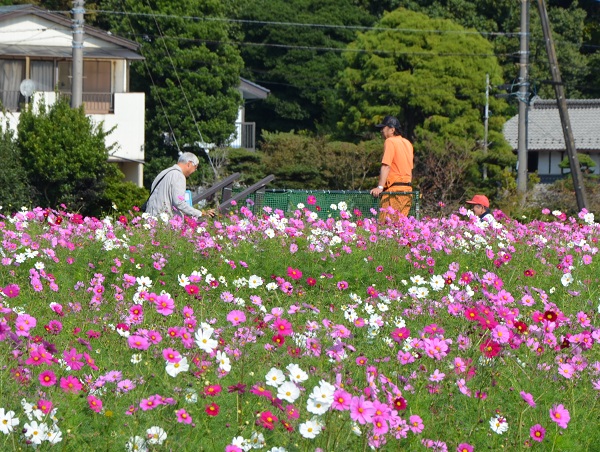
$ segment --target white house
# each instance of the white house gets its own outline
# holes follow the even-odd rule
[[[240,108],[238,112],[238,117],[236,123],[236,132],[232,138],[231,147],[236,148],[244,148],[250,150],[255,150],[256,144],[256,126],[254,122],[246,122],[245,113],[245,103],[266,99],[270,90],[246,79],[240,77],[240,84],[238,88],[242,96],[244,103]]]
[[[556,100],[544,100],[538,99],[531,105],[528,115],[528,141],[527,145],[528,157],[528,173],[537,171],[542,182],[548,183],[564,176],[570,170],[563,170],[558,166],[567,154],[565,142]],[[567,107],[577,153],[589,154],[596,165],[594,169],[595,174],[600,173],[600,99],[591,99],[587,100],[567,100]],[[506,121],[503,131],[505,137],[515,151],[518,147],[518,115]]]
[[[71,96],[72,46],[72,21],[66,17],[48,12],[32,5],[0,6],[0,99],[4,111],[0,113],[3,125],[7,118],[11,128],[16,128],[22,106],[27,101],[37,104],[43,98],[48,106],[54,102],[57,96]],[[108,160],[117,163],[127,179],[141,186],[143,181],[145,93],[129,93],[129,65],[131,61],[144,59],[138,52],[139,44],[90,26],[84,26],[83,98],[84,110],[98,125],[101,121],[105,130],[115,129],[107,138],[107,145],[115,145]],[[35,91],[30,100],[21,95],[20,85],[25,78],[33,81]]]

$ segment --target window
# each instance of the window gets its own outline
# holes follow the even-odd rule
[[[20,86],[21,82],[24,78],[25,60],[4,60],[0,59],[0,99],[2,103],[2,106],[8,110],[14,111],[18,110],[20,100],[21,96],[20,91]]]

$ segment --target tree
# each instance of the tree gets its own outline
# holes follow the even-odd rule
[[[200,151],[195,143],[225,144],[234,132],[241,96],[238,90],[240,72],[243,62],[235,45],[230,42],[231,27],[226,20],[227,3],[216,0],[182,0],[175,2],[168,0],[106,0],[101,2],[103,9],[116,11],[124,14],[107,15],[102,18],[104,26],[109,26],[111,31],[139,42],[145,61],[132,64],[131,88],[146,92],[147,117],[146,122],[146,159],[164,156],[176,157],[178,150]],[[146,174],[146,185],[150,184],[156,174]]]
[[[5,124],[4,128],[0,128],[0,187],[4,187],[0,192],[0,204],[2,212],[14,212],[18,210],[23,206],[30,206],[31,202],[31,188],[28,182],[26,173],[19,157],[19,154],[13,131],[10,128],[9,124]]]
[[[246,64],[243,73],[245,77],[270,89],[271,93],[265,101],[247,105],[246,112],[247,118],[256,118],[258,125],[269,131],[288,132],[292,130],[328,131],[335,127],[334,106],[339,94],[335,87],[337,73],[345,66],[342,54],[347,44],[354,39],[359,27],[372,25],[376,19],[363,7],[357,6],[354,0],[251,0],[244,2],[238,17],[243,20],[244,44],[241,49],[243,58]]]
[[[433,189],[434,184],[427,184],[427,179],[442,177],[444,168],[424,166],[430,153],[440,158],[449,152],[464,159],[461,177],[454,180],[454,187],[445,187],[445,193],[429,192],[431,197],[460,197],[470,185],[484,186],[492,192],[502,167],[514,163],[514,156],[502,136],[502,112],[507,108],[501,100],[490,98],[490,105],[494,116],[489,125],[491,144],[487,152],[483,152],[484,130],[482,114],[485,103],[485,83],[486,73],[490,75],[491,83],[500,83],[502,70],[493,54],[492,45],[483,37],[448,20],[430,18],[420,13],[400,9],[384,16],[377,28],[360,35],[350,47],[353,52],[346,53],[348,65],[340,77],[339,87],[343,94],[341,102],[343,114],[339,129],[350,132],[354,139],[373,133],[373,126],[386,115],[396,115],[405,126],[404,135],[413,140],[417,158],[417,176],[424,178],[424,190]],[[480,166],[487,164],[490,179],[484,182],[481,178]]]
[[[17,131],[17,144],[20,156],[30,184],[35,190],[33,204],[45,207],[55,208],[64,203],[69,210],[97,216],[106,205],[104,194],[106,186],[105,178],[116,170],[107,160],[110,149],[105,146],[106,134],[100,125],[96,125],[85,114],[83,108],[71,109],[66,100],[60,100],[50,107],[40,102],[35,112],[32,103],[21,114]]]

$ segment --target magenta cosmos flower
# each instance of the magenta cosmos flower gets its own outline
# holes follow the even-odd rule
[[[41,385],[45,387],[53,386],[56,382],[56,377],[53,371],[49,370],[48,370],[41,372],[38,378]]]
[[[537,424],[533,426],[532,426],[530,430],[530,436],[533,440],[538,442],[542,442],[545,436],[545,432],[546,432],[545,428],[540,425],[541,424]]]
[[[102,410],[103,405],[102,401],[94,396],[91,395],[87,397],[87,399],[88,403],[91,410],[95,412],[100,413]]]
[[[457,447],[456,451],[459,452],[472,452],[474,451],[474,447],[471,445],[467,443],[460,443]]]
[[[570,420],[570,416],[569,412],[562,404],[558,404],[553,406],[549,411],[551,419],[558,424],[559,427],[566,429],[568,424]]]
[[[536,404],[532,395],[523,391],[521,391],[520,394],[524,401],[528,403],[530,406],[535,408],[536,406]]]
[[[192,423],[192,419],[191,415],[189,415],[185,409],[181,409],[177,411],[176,410],[177,420],[179,423],[190,424]]]
[[[60,382],[60,386],[63,390],[65,392],[79,393],[82,389],[82,385],[76,377],[69,375],[69,376],[61,378]]]
[[[227,321],[228,321],[234,326],[236,326],[246,321],[246,316],[244,312],[239,310],[234,310],[230,312],[229,312],[227,316]]]

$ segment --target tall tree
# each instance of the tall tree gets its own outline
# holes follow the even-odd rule
[[[270,131],[313,130],[326,130],[334,126],[332,109],[338,96],[335,86],[337,74],[344,66],[342,54],[347,44],[354,39],[359,27],[373,25],[375,18],[353,0],[247,0],[240,9],[239,16],[243,21],[244,42],[241,50],[246,66],[243,73],[245,77],[270,89],[270,96],[264,101],[248,105],[245,111],[249,119],[255,118]]]
[[[339,86],[343,94],[341,129],[353,133],[355,139],[372,130],[374,125],[386,115],[396,115],[406,127],[405,135],[414,140],[417,153],[422,184],[433,186],[434,178],[443,177],[443,167],[434,173],[434,168],[423,166],[426,156],[433,154],[441,158],[449,153],[460,157],[466,165],[458,170],[463,175],[454,182],[453,189],[445,194],[448,198],[459,198],[468,187],[476,184],[494,191],[495,177],[500,177],[501,168],[514,162],[514,157],[502,137],[502,114],[505,104],[497,99],[490,98],[491,109],[495,114],[489,125],[488,150],[484,152],[484,136],[483,111],[485,103],[485,80],[488,73],[493,84],[501,82],[501,70],[490,43],[473,30],[468,30],[448,20],[430,18],[420,13],[401,9],[385,15],[376,29],[360,34],[347,53],[348,66],[341,75]],[[485,163],[491,178],[486,182],[482,182],[480,168]]]
[[[226,18],[229,3],[216,0],[182,0],[175,2],[168,0],[104,0],[101,5],[104,10],[114,11],[114,14],[104,14],[102,18],[113,32],[141,43],[141,52],[146,61],[132,65],[131,88],[147,92],[146,147],[146,158],[175,157],[177,148],[199,151],[195,144],[200,142],[220,144],[226,143],[235,130],[235,124],[241,99],[238,89],[240,72],[243,62],[235,45],[231,43],[230,35],[231,27]],[[154,174],[148,174],[146,181],[151,180]]]

